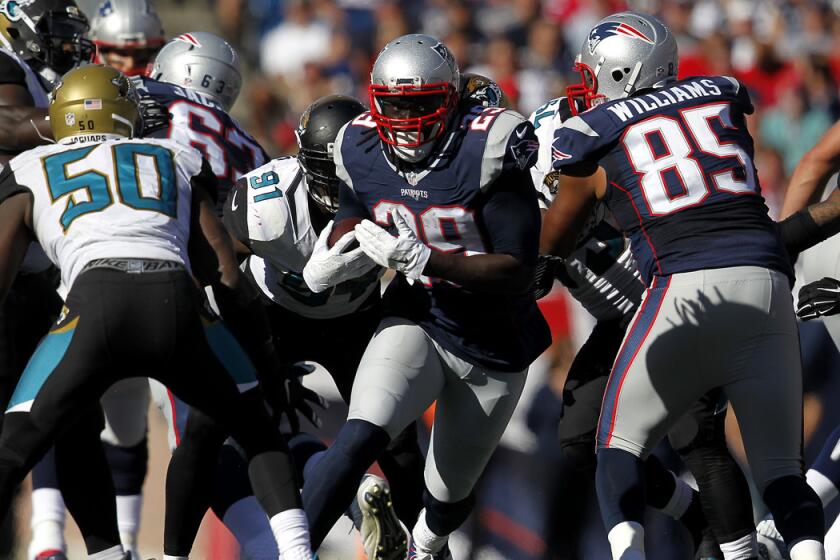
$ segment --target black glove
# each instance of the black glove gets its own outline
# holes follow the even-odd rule
[[[138,94],[138,105],[142,123],[142,130],[140,134],[143,137],[148,137],[156,132],[169,127],[171,119],[171,116],[166,106],[150,95],[141,91]]]
[[[840,313],[840,281],[825,276],[824,278],[806,285],[799,292],[799,299],[796,312],[797,316],[803,320],[809,320],[824,316],[830,316]]]
[[[285,414],[292,433],[300,433],[299,413],[316,427],[321,427],[322,423],[312,404],[316,405],[323,409],[327,409],[327,403],[322,397],[313,391],[303,386],[301,382],[301,377],[314,371],[315,367],[301,362],[301,363],[279,365],[273,373],[261,376],[260,383],[265,400],[271,408],[275,421],[279,424]]]
[[[535,299],[539,300],[547,295],[551,292],[557,273],[557,269],[563,266],[564,260],[563,258],[550,255],[541,255],[538,256],[535,272],[533,287]]]

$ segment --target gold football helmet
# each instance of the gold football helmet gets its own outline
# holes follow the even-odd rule
[[[88,65],[73,70],[66,74],[50,95],[50,104],[49,108],[50,124],[54,137],[57,141],[67,137],[88,134],[116,134],[127,137],[132,137],[141,130],[137,93],[129,79],[118,71],[106,65]]]

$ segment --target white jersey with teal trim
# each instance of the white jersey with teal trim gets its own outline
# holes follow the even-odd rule
[[[15,192],[30,191],[33,196],[32,222],[36,237],[50,260],[61,269],[62,288],[69,291],[75,279],[88,262],[101,258],[142,258],[167,260],[182,263],[189,269],[187,250],[190,229],[191,179],[202,170],[202,155],[197,151],[168,140],[146,139],[129,140],[113,135],[89,135],[67,138],[57,144],[43,146],[27,151],[11,160],[0,184],[0,199]]]
[[[315,319],[326,319],[347,315],[359,309],[379,286],[377,271],[318,294],[312,293],[303,281],[302,270],[314,250],[318,235],[312,224],[307,181],[295,157],[286,157],[273,160],[242,177],[231,192],[224,210],[224,221],[230,232],[253,253],[243,264],[243,269],[269,299],[287,309],[302,316]]]
[[[634,313],[641,299],[644,289],[635,259],[630,250],[630,243],[621,238],[599,239],[596,235],[592,235],[576,249],[565,261],[566,276],[572,281],[565,284],[570,293],[594,317],[599,321],[627,319]],[[542,209],[548,209],[556,194],[547,183],[546,178],[552,171],[552,145],[556,129],[563,126],[564,116],[568,114],[567,98],[561,97],[550,101],[533,112],[529,119],[534,125],[539,144],[537,163],[531,169],[532,180]]]

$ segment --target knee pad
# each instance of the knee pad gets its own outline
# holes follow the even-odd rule
[[[824,531],[824,515],[822,505],[816,494],[807,484],[804,478],[800,476],[785,476],[772,481],[766,488],[763,495],[764,500],[773,515],[777,529],[782,535],[788,548],[799,541],[808,539],[822,542]]]
[[[140,443],[130,447],[123,447],[112,445],[103,441],[102,443],[114,482],[115,490],[118,496],[140,495],[147,471],[148,455],[147,439],[143,438]]]
[[[437,535],[449,535],[462,525],[471,512],[475,502],[475,498],[473,494],[462,500],[452,503],[443,502],[435,498],[429,491],[425,491],[423,497],[423,501],[426,513],[425,517],[427,526]]]

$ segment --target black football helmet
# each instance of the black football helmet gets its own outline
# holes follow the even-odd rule
[[[36,60],[59,74],[63,74],[82,63],[91,61],[95,52],[94,44],[86,37],[89,30],[88,20],[73,0],[0,0],[0,38],[5,46],[26,60]]]
[[[325,211],[334,214],[338,208],[338,181],[333,155],[333,146],[339,131],[343,125],[367,110],[364,105],[355,98],[339,95],[332,95],[321,98],[309,106],[302,114],[296,136],[299,149],[298,161],[306,176],[310,196]]]

